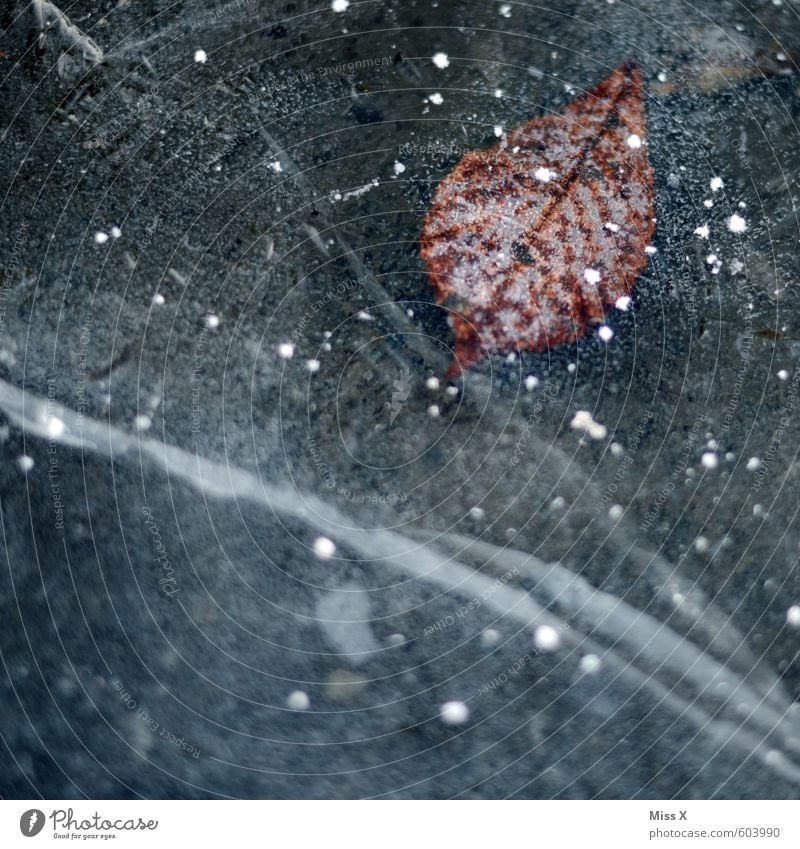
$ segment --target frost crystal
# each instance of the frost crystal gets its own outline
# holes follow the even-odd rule
[[[735,213],[728,219],[728,227],[731,232],[736,233],[743,233],[747,228],[747,224],[744,218]]]
[[[632,299],[628,296],[623,296],[618,298],[615,304],[616,308],[626,312],[629,308]]]
[[[607,435],[607,428],[601,424],[596,422],[589,411],[579,410],[574,416],[570,425],[573,429],[583,431],[591,438],[597,440],[603,440]]]

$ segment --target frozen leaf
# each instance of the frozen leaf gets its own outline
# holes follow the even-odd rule
[[[647,158],[644,106],[640,70],[631,63],[615,70],[605,81],[572,101],[561,113],[534,119],[513,131],[493,149],[468,152],[438,187],[424,223],[420,249],[438,302],[452,309],[456,346],[451,375],[489,353],[523,349],[541,351],[584,335],[590,326],[601,323],[619,299],[628,296],[647,261],[646,248],[653,233],[653,174]],[[545,168],[551,179],[540,179]]]

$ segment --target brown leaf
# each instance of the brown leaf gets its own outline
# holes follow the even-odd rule
[[[487,150],[467,153],[438,187],[422,228],[421,253],[438,302],[452,309],[456,346],[450,376],[491,352],[542,351],[585,334],[590,326],[601,323],[620,298],[628,296],[647,261],[646,247],[653,233],[653,176],[646,154],[645,116],[640,70],[630,63],[615,70],[604,82],[569,103],[562,113],[537,118],[510,132],[499,144]]]

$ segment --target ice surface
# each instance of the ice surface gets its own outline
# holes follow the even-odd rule
[[[258,11],[225,3],[180,10],[166,4],[118,4],[102,22],[93,5],[40,3],[14,21],[2,49],[30,63],[4,83],[0,434],[7,456],[2,482],[4,718],[3,796],[243,796],[794,797],[800,793],[797,638],[800,536],[796,512],[800,314],[794,193],[799,149],[792,114],[795,78],[782,72],[772,32],[797,36],[786,7],[765,6],[743,32],[737,4],[659,4],[660,25],[630,4],[603,5],[606,34],[599,41],[590,20],[523,5],[460,5],[415,3],[313,5]],[[448,310],[435,308],[418,256],[421,221],[435,186],[465,152],[495,144],[494,132],[555,109],[629,59],[638,59],[648,84],[646,149],[656,172],[657,227],[645,276],[584,341],[535,355],[506,350],[450,381]],[[197,757],[158,738],[119,693],[199,751]],[[547,43],[514,35],[545,32]],[[612,215],[597,224],[615,235]]]

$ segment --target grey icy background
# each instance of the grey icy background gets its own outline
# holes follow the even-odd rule
[[[0,408],[1,472],[0,792],[7,797],[614,798],[800,796],[799,605],[800,300],[797,209],[800,9],[796,2],[561,0],[541,4],[466,0],[353,0],[338,12],[329,2],[34,1],[6,3],[0,13]],[[657,178],[657,250],[627,312],[611,316],[612,341],[590,337],[544,354],[489,358],[447,391],[449,327],[432,299],[417,252],[421,220],[433,190],[464,151],[493,144],[496,133],[563,104],[633,58],[647,83],[648,150]],[[570,426],[580,409],[607,429],[592,436]],[[727,227],[734,212],[747,222],[743,233]]]

